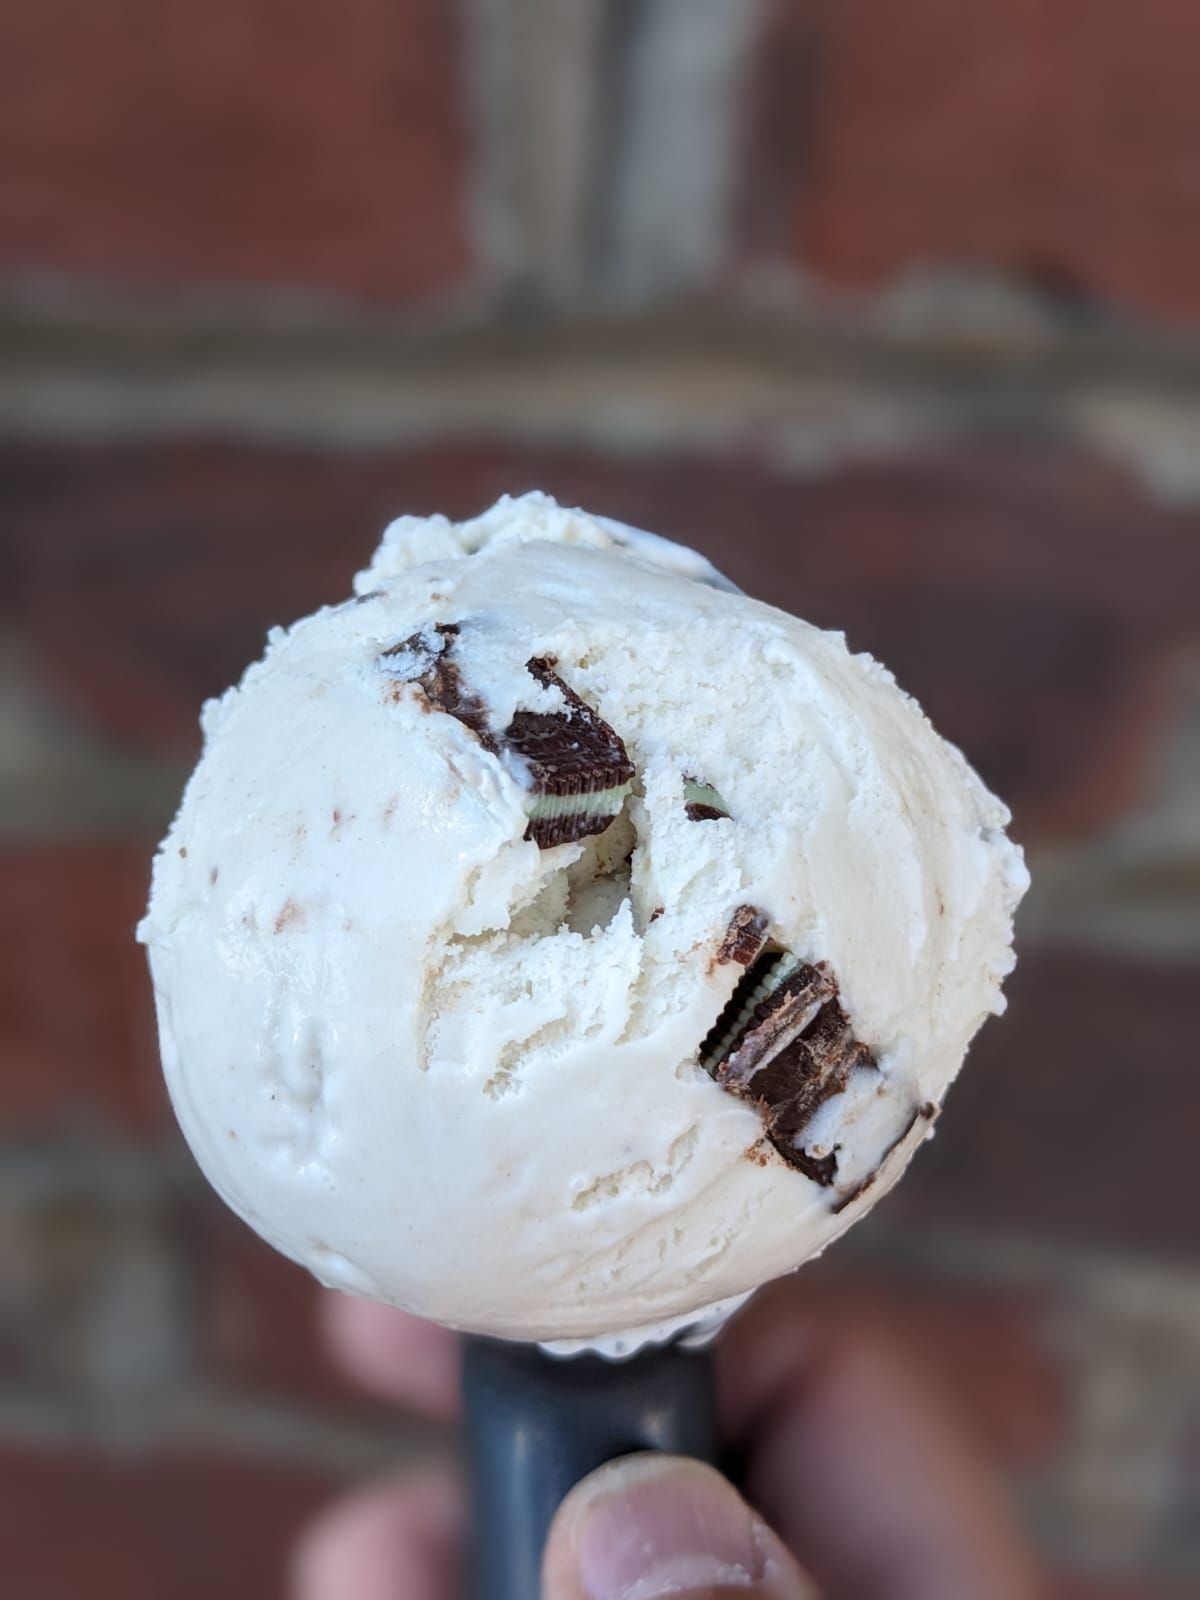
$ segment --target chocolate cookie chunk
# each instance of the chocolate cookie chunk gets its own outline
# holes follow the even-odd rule
[[[536,656],[527,663],[530,674],[543,686],[557,689],[565,709],[552,711],[517,710],[500,738],[492,730],[486,702],[466,685],[452,649],[460,631],[458,623],[436,624],[381,652],[380,664],[391,678],[418,686],[429,709],[450,715],[470,730],[488,752],[511,751],[523,761],[531,790],[526,837],[544,849],[604,832],[620,813],[635,771],[620,736],[553,671],[553,661]]]
[[[545,849],[605,831],[618,815],[631,786],[634,770],[621,737],[553,671],[553,662],[536,657],[527,664],[531,675],[545,687],[555,687],[565,702],[565,710],[552,712],[517,710],[504,734],[505,744],[526,763],[533,794],[526,837]]]
[[[837,1170],[836,1153],[816,1155],[804,1149],[804,1132],[821,1105],[845,1089],[852,1071],[877,1065],[868,1048],[855,1038],[850,1021],[839,1003],[837,981],[826,963],[810,964],[765,940],[766,917],[743,905],[734,913],[720,948],[745,952],[749,941],[761,936],[759,948],[700,1048],[700,1061],[723,1088],[754,1105],[761,1115],[769,1141],[784,1159],[823,1186],[833,1185]]]

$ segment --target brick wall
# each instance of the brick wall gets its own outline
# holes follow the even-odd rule
[[[1189,65],[1200,48],[1200,12],[1186,0],[1156,0],[1134,7],[1122,0],[1058,0],[1053,6],[1022,0],[909,0],[901,7],[884,0],[776,0],[770,20],[761,107],[769,141],[760,170],[774,175],[775,201],[758,228],[791,259],[835,283],[874,288],[905,272],[942,264],[999,271],[1070,300],[1099,301],[1144,312],[1195,317],[1200,292],[1200,131]],[[804,119],[790,140],[771,140],[789,108]]]
[[[132,937],[153,848],[196,750],[196,707],[258,651],[265,629],[343,591],[386,518],[401,510],[465,512],[533,484],[698,545],[741,582],[878,652],[1012,803],[1035,870],[1008,1019],[985,1032],[936,1139],[901,1190],[809,1280],[933,1356],[1013,1483],[1062,1600],[1183,1594],[1200,1576],[1195,1477],[1200,1269],[1193,1168],[1200,982],[1200,335],[1200,111],[1191,85],[1197,14],[1181,0],[1063,4],[750,0],[492,0],[195,7],[60,1],[0,15],[0,142],[13,180],[0,187],[0,960],[1,1496],[10,1512],[0,1560],[19,1600],[281,1593],[281,1555],[299,1522],[342,1481],[444,1448],[428,1429],[364,1403],[327,1369],[311,1322],[312,1288],[210,1199],[174,1132],[157,1071],[146,976]]]
[[[465,130],[458,78],[461,53],[451,11],[436,0],[351,0],[342,4],[220,1],[203,9],[152,0],[52,0],[46,7],[9,7],[0,24],[0,134],[8,175],[0,202],[0,267],[8,274],[48,275],[171,291],[194,286],[238,290],[250,285],[407,299],[445,294],[470,267],[465,224]]]

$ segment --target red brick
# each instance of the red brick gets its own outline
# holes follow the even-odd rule
[[[199,1357],[211,1374],[225,1384],[260,1394],[287,1396],[339,1407],[366,1407],[367,1399],[335,1370],[321,1343],[315,1314],[319,1288],[309,1273],[268,1246],[212,1194],[205,1192],[194,1208],[189,1255],[196,1274]]]
[[[757,245],[789,252],[805,267],[838,283],[871,287],[908,268],[963,262],[1010,271],[1053,288],[1187,317],[1200,313],[1200,126],[1193,67],[1200,52],[1200,12],[1191,0],[1057,0],[1053,5],[1026,0],[907,0],[846,0],[836,7],[805,0],[776,0],[775,20],[764,42],[758,129],[747,160],[750,224]]]
[[[434,0],[345,0],[335,7],[312,0],[217,0],[203,8],[153,0],[92,4],[86,0],[48,0],[43,6],[6,6],[0,14],[0,144],[6,152],[6,180],[0,192],[0,272],[82,277],[167,289],[191,285],[292,285],[401,301],[442,291],[461,277],[468,265],[464,226],[465,141],[455,8]]]
[[[1194,1198],[1195,1138],[1200,1099],[1195,1068],[1195,1040],[1200,1034],[1200,986],[1194,966],[1155,968],[1128,957],[1026,951],[1010,984],[1008,1015],[985,1026],[950,1097],[936,1138],[920,1153],[908,1177],[886,1204],[888,1219],[991,1226],[1115,1248],[1128,1247],[1144,1255],[1192,1256],[1200,1245],[1200,1220]]]
[[[253,1596],[255,1600],[284,1600],[287,1551],[297,1532],[334,1486],[315,1473],[221,1456],[172,1453],[150,1456],[56,1451],[9,1445],[0,1452],[0,1500],[4,1507],[3,1562],[6,1592],[16,1600],[140,1600],[211,1600],[214,1595]]]
[[[194,751],[198,702],[225,687],[260,650],[265,629],[344,593],[386,519],[400,510],[474,512],[501,492],[543,485],[569,502],[589,505],[699,545],[746,587],[827,626],[845,627],[852,645],[876,652],[1013,805],[1020,838],[1071,837],[1097,827],[1136,804],[1163,725],[1174,659],[1193,624],[1191,598],[1200,582],[1200,515],[1150,504],[1128,481],[1090,459],[1014,448],[858,466],[816,479],[783,475],[755,460],[631,459],[479,442],[411,452],[320,455],[199,443],[139,448],[10,447],[0,454],[21,613],[45,674],[61,693],[120,735]]]
[[[128,1398],[162,1393],[189,1365],[191,1302],[172,1207],[124,1151],[106,1164],[81,1162],[73,1174],[60,1169],[58,1181],[8,1184],[3,1208],[4,1276],[0,1299],[0,1369],[10,1390],[78,1400],[97,1391]]]
[[[143,1136],[170,1126],[170,1112],[158,1065],[151,989],[142,950],[134,944],[133,929],[144,908],[152,844],[148,841],[137,844],[99,842],[48,844],[0,852],[4,891],[0,901],[0,1120],[5,1131],[29,1137],[50,1132],[107,1130]]]
[[[1114,1578],[1061,1574],[1050,1579],[1050,1600],[1186,1600],[1195,1593],[1194,1589],[1164,1584],[1161,1580],[1148,1576],[1141,1579],[1136,1577]]]

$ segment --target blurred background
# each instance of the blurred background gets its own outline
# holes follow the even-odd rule
[[[1194,1593],[1200,1580],[1200,217],[1200,6],[1185,0],[347,0],[46,0],[0,10],[0,828],[0,1200],[0,1495],[4,1594],[23,1600],[279,1597],[283,1551],[303,1517],[348,1479],[447,1448],[434,1431],[359,1399],[325,1365],[311,1321],[314,1290],[208,1196],[175,1131],[158,1075],[148,982],[132,938],[156,843],[198,747],[196,709],[259,651],[266,628],[345,593],[387,518],[404,511],[464,514],[531,486],[699,546],[740,583],[879,654],[1011,804],[1034,869],[1008,1019],[985,1030],[940,1130],[901,1189],[809,1275],[814,1294],[843,1298],[935,1362],[1017,1493],[1061,1600],[1138,1600]]]

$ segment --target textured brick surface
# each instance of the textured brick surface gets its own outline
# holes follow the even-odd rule
[[[1185,1600],[1194,1593],[1193,1589],[1148,1579],[1144,1581],[1132,1580],[1124,1581],[1095,1576],[1059,1575],[1050,1579],[1050,1600]]]
[[[788,251],[800,264],[840,284],[875,285],[904,270],[944,263],[972,264],[1014,273],[1052,289],[1195,318],[1200,312],[1200,125],[1192,69],[1200,49],[1200,12],[1190,0],[1058,0],[1052,5],[1020,0],[908,0],[847,0],[836,7],[811,0],[777,0],[775,22],[764,45],[759,135],[748,170],[750,222],[760,242]]]
[[[1195,1130],[1197,1110],[1194,1040],[1200,1035],[1200,987],[1194,967],[1156,969],[1128,959],[1026,951],[1008,988],[1009,1013],[985,1026],[951,1095],[938,1135],[926,1146],[890,1204],[892,1217],[990,1224],[1161,1254],[1194,1256],[1200,1245],[1200,1216],[1195,1205]]]
[[[312,1276],[265,1244],[209,1192],[197,1199],[192,1220],[190,1256],[197,1274],[196,1321],[197,1356],[210,1375],[233,1387],[358,1410],[367,1404],[362,1394],[336,1372],[322,1348],[315,1309],[321,1292]]]
[[[219,0],[201,10],[178,2],[50,0],[44,6],[6,6],[0,21],[0,138],[8,171],[0,198],[0,273],[63,276],[158,287],[279,284],[405,300],[451,287],[467,267],[463,220],[465,153],[455,9],[436,0],[351,0],[341,3]]]
[[[0,1383],[83,1406],[98,1395],[124,1412],[142,1398],[163,1395],[186,1371],[192,1349],[190,1264],[173,1208],[151,1178],[127,1155],[61,1175],[57,1182],[26,1167],[23,1182],[0,1169],[0,1254],[5,1262],[0,1287]]]
[[[501,492],[537,486],[699,545],[746,587],[825,625],[846,628],[852,645],[875,651],[1014,806],[1018,837],[1073,836],[1120,814],[1140,798],[1147,755],[1154,750],[1175,652],[1194,620],[1190,597],[1200,579],[1200,514],[1156,508],[1126,480],[1092,460],[1015,449],[857,467],[819,478],[789,477],[747,459],[638,461],[485,443],[388,454],[316,455],[197,444],[145,449],[10,449],[0,457],[24,618],[49,683],[118,734],[194,749],[199,700],[222,689],[259,650],[265,629],[344,592],[388,516],[403,510],[472,513]]]
[[[369,461],[356,473],[352,460],[301,455],[260,455],[253,450],[200,444],[120,451],[38,450],[10,457],[4,474],[6,503],[13,511],[14,604],[39,645],[47,677],[73,702],[89,709],[116,734],[193,751],[198,747],[197,712],[202,698],[222,690],[262,648],[265,631],[349,590],[350,574],[367,554],[404,478]]]
[[[284,1600],[285,1555],[296,1530],[327,1494],[331,1484],[317,1475],[262,1463],[205,1455],[120,1456],[81,1451],[70,1454],[9,1445],[0,1452],[0,1499],[4,1505],[2,1547],[5,1593],[15,1600],[73,1600],[84,1595],[124,1600],[211,1600],[214,1595],[253,1596],[255,1600]]]
[[[1200,12],[1191,0],[772,1],[740,104],[728,6],[569,6],[411,0],[218,0],[200,11],[173,0],[48,0],[0,14],[0,290],[17,360],[1,409],[17,426],[0,444],[0,1592],[17,1600],[283,1599],[286,1545],[341,1473],[420,1457],[432,1436],[351,1389],[324,1361],[310,1278],[266,1248],[204,1189],[174,1129],[158,1069],[148,976],[131,932],[144,902],[150,852],[198,739],[196,709],[259,653],[266,630],[345,593],[387,519],[399,511],[466,513],[535,485],[700,546],[740,582],[877,653],[1006,798],[1041,871],[1007,1019],[987,1026],[934,1140],[878,1214],[800,1280],[822,1311],[889,1333],[935,1373],[1020,1493],[1049,1560],[1053,1600],[1178,1600],[1200,1571],[1195,1520],[1197,1032],[1195,725],[1183,696],[1200,586],[1200,520],[1188,345],[1105,319],[1105,308],[1200,320]],[[796,317],[766,286],[798,271],[847,301],[882,294],[894,320],[822,329],[820,294]],[[753,302],[777,349],[727,316],[655,318],[655,293],[682,278]],[[418,315],[427,339],[411,369],[390,319],[377,352],[372,305]],[[595,327],[590,297],[619,289],[639,303],[635,329]],[[27,329],[10,329],[27,279],[54,285]],[[347,298],[354,309],[302,323],[313,295]],[[514,377],[513,340],[528,329],[540,354]],[[711,279],[715,260],[786,269]],[[1071,439],[1135,464],[1139,484]],[[265,437],[328,441],[326,448],[264,446]],[[1010,282],[1047,291],[1034,308]]]
[[[145,905],[151,841],[134,844],[66,842],[0,851],[4,891],[0,898],[0,1129],[29,1139],[53,1131],[79,1134],[100,1131],[145,1135],[167,1127],[171,1117],[157,1062],[150,984],[142,951],[134,944],[133,929]]]

